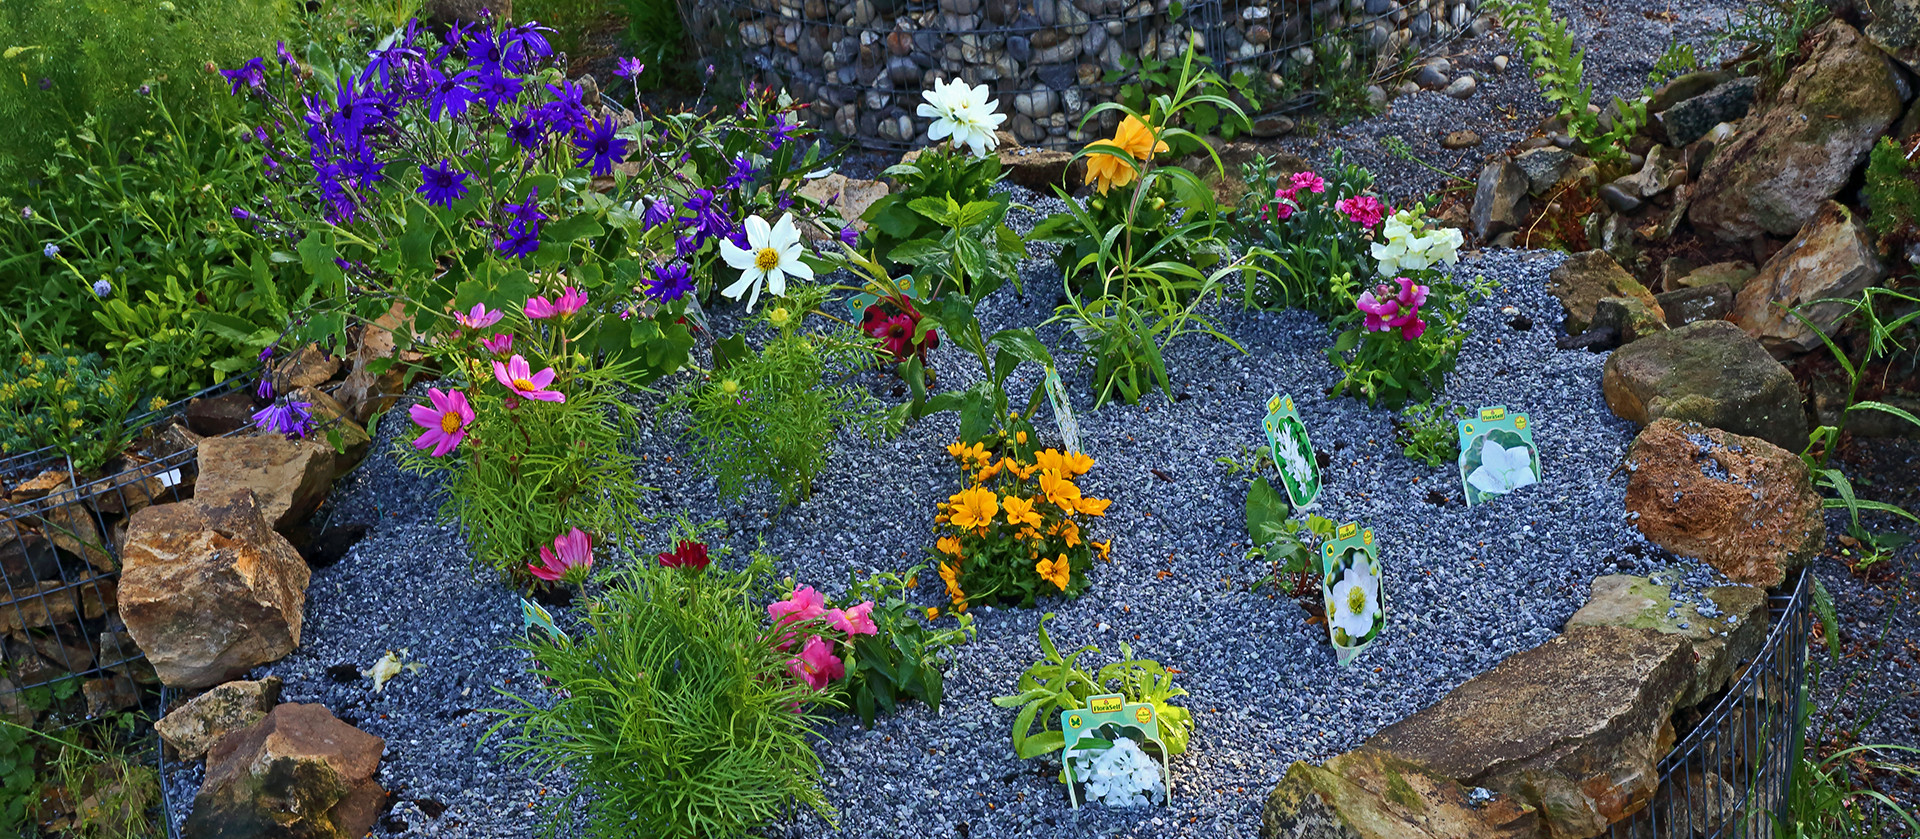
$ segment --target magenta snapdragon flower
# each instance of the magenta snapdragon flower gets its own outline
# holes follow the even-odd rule
[[[505,363],[498,361],[493,362],[496,380],[522,398],[538,401],[555,402],[566,402],[565,395],[560,392],[546,389],[556,376],[555,371],[550,367],[533,374],[523,356],[515,354]]]
[[[524,308],[527,318],[536,320],[559,316],[563,317],[570,316],[585,306],[588,301],[587,294],[568,285],[554,300],[550,301],[543,296],[534,296],[527,301]]]
[[[1429,287],[1415,284],[1406,277],[1400,277],[1395,279],[1401,288],[1397,294],[1388,284],[1381,284],[1373,290],[1362,294],[1355,305],[1366,315],[1364,324],[1367,331],[1383,331],[1393,328],[1400,328],[1403,339],[1412,341],[1424,333],[1427,324],[1419,317],[1419,310],[1428,297]]]
[[[824,596],[810,586],[797,586],[786,600],[774,602],[767,607],[768,614],[776,625],[819,618],[826,614]]]
[[[870,614],[875,604],[871,601],[864,602],[844,610],[836,608],[828,611],[825,616],[831,626],[851,636],[877,634],[877,628]]]
[[[431,457],[442,457],[453,451],[465,438],[468,426],[473,422],[475,415],[463,392],[456,390],[444,392],[436,388],[428,388],[431,406],[415,404],[410,409],[410,418],[425,430],[412,444],[418,449],[425,450],[431,448]]]
[[[593,563],[592,542],[589,535],[575,527],[554,538],[552,551],[543,545],[539,550],[541,565],[528,564],[528,569],[534,576],[554,583],[572,575],[578,578],[590,570]]]
[[[845,675],[844,663],[833,653],[832,643],[816,635],[808,638],[797,657],[789,661],[789,671],[816,692],[825,689],[829,683]]]

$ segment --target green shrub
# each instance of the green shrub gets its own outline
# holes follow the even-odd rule
[[[54,352],[36,356],[22,352],[16,358],[18,364],[0,369],[0,455],[11,455],[51,446],[71,459],[74,468],[86,474],[120,453],[128,435],[124,419],[137,407],[147,407],[140,389],[145,377],[134,371],[107,367],[98,355]]]

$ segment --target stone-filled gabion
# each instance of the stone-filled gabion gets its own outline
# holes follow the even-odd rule
[[[990,87],[1009,119],[1003,127],[1028,146],[1076,146],[1108,133],[1118,120],[1110,111],[1081,128],[1086,111],[1117,94],[1107,72],[1121,69],[1123,56],[1177,61],[1191,46],[1227,74],[1250,71],[1276,88],[1320,72],[1374,72],[1468,27],[1480,0],[1199,0],[1185,4],[1175,18],[1169,0],[727,0],[710,4],[684,0],[681,13],[702,53],[737,60],[747,75],[810,105],[802,112],[811,124],[870,148],[902,148],[922,143],[930,120],[914,115],[922,92],[938,80],[956,78]]]

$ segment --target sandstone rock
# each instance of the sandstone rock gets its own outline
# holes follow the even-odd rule
[[[405,372],[397,363],[380,373],[374,373],[374,366],[389,359],[412,363],[421,360],[418,353],[397,350],[395,332],[410,333],[413,325],[405,317],[405,306],[397,300],[389,311],[360,330],[347,375],[333,394],[352,421],[363,426],[375,413],[389,409],[396,401],[405,384]]]
[[[1529,179],[1525,172],[1510,161],[1499,159],[1485,166],[1479,175],[1471,216],[1475,235],[1484,240],[1505,232],[1517,229],[1527,214],[1529,201],[1528,191]]]
[[[384,741],[342,722],[318,704],[279,704],[261,720],[220,740],[208,754],[206,776],[181,834],[188,839],[249,839],[275,837],[290,839],[360,839],[372,828],[386,793],[374,779],[384,748]]]
[[[1691,217],[1696,229],[1725,241],[1737,241],[1765,233],[1789,236],[1806,224],[1826,201],[1843,189],[1880,135],[1900,116],[1903,106],[1888,61],[1847,23],[1836,19],[1818,29],[1809,41],[1810,59],[1795,70],[1774,101],[1748,119],[1749,123],[1704,169]]]
[[[1072,191],[1084,180],[1085,161],[1072,161],[1073,153],[1065,150],[1014,146],[1000,149],[999,154],[1003,168],[1009,181],[1044,195],[1053,195],[1056,187]]]
[[[1758,271],[1752,263],[1741,261],[1729,261],[1709,265],[1694,269],[1671,284],[1675,288],[1694,288],[1712,284],[1723,284],[1730,287],[1737,293]]]
[[[110,674],[85,680],[81,687],[89,718],[98,718],[108,714],[134,707],[140,704],[140,693],[134,681],[121,674]]]
[[[1603,368],[1602,391],[1610,410],[1623,419],[1644,425],[1663,418],[1700,423],[1736,433],[1761,437],[1777,444],[1797,448],[1805,445],[1808,433],[1800,393],[1791,374],[1739,328],[1725,321],[1709,320],[1687,325],[1628,345],[1610,357]]]
[[[178,753],[181,759],[191,761],[202,759],[215,744],[229,733],[252,725],[266,716],[279,701],[282,684],[278,676],[256,681],[233,681],[215,687],[169,712],[153,724],[160,737]]]
[[[320,440],[287,440],[278,436],[207,438],[200,443],[197,495],[219,499],[239,490],[251,490],[263,514],[272,527],[283,530],[303,522],[324,500],[334,477],[335,452]]]
[[[150,507],[132,516],[120,585],[120,613],[129,630],[165,684],[182,688],[203,687],[231,680],[252,667],[281,658],[298,645],[309,569],[285,538],[270,528],[252,494],[244,490],[219,496],[203,494],[187,501]]]
[[[59,580],[42,581],[37,584],[14,588],[10,593],[13,602],[0,609],[0,633],[11,632],[72,622],[77,616],[89,620],[98,618],[114,609],[117,598],[117,586],[112,579],[89,577],[69,583]]]
[[[1442,147],[1451,150],[1465,149],[1479,145],[1482,141],[1481,135],[1471,130],[1457,130],[1447,133],[1441,140]]]
[[[308,344],[293,353],[274,360],[269,364],[275,387],[283,392],[303,387],[317,386],[330,380],[340,370],[340,360],[314,344]]]
[[[22,504],[28,501],[42,499],[54,491],[69,487],[72,483],[70,474],[64,470],[47,469],[15,487],[8,493],[8,499],[11,504]]]
[[[1597,250],[1574,254],[1551,272],[1549,290],[1561,302],[1566,313],[1565,326],[1569,334],[1585,333],[1592,325],[1600,299],[1611,297],[1639,297],[1650,309],[1658,306],[1649,291],[1605,253]]]
[[[1657,303],[1650,305],[1640,297],[1607,297],[1597,302],[1592,328],[1598,330],[1611,329],[1618,335],[1620,345],[1628,344],[1655,333],[1667,331],[1666,315]]]
[[[1486,787],[1514,797],[1536,809],[1552,836],[1574,839],[1597,836],[1611,824],[1643,807],[1658,787],[1658,763],[1675,741],[1670,717],[1693,672],[1690,645],[1682,638],[1616,627],[1581,627],[1513,656],[1453,691],[1439,702],[1379,732],[1365,745],[1465,785]]]
[[[1261,839],[1305,839],[1321,837],[1351,839],[1516,839],[1539,836],[1539,819],[1532,807],[1506,796],[1479,808],[1469,801],[1466,789],[1454,781],[1373,749],[1364,748],[1333,757],[1322,767],[1296,761],[1268,797],[1262,811]]]
[[[1851,308],[1843,302],[1814,303],[1819,300],[1856,298],[1886,274],[1868,232],[1846,207],[1827,201],[1794,239],[1763,266],[1757,275],[1741,288],[1729,317],[1759,340],[1771,352],[1780,358],[1821,347],[1820,335],[1785,310],[1802,308],[1800,312],[1829,335]]]
[[[1687,639],[1696,655],[1692,680],[1677,702],[1681,708],[1697,705],[1730,684],[1739,665],[1758,653],[1769,628],[1766,591],[1748,586],[1719,586],[1701,592],[1708,604],[1674,600],[1669,587],[1644,577],[1611,574],[1594,580],[1588,602],[1567,621],[1566,630],[1587,626],[1613,626],[1647,631]]]
[[[1759,88],[1759,78],[1747,77],[1725,82],[1708,91],[1680,102],[1658,114],[1655,119],[1664,130],[1668,144],[1675,147],[1686,146],[1705,136],[1717,125],[1734,121],[1747,115]]]
[[[1655,295],[1661,310],[1665,314],[1667,326],[1675,328],[1700,321],[1723,319],[1731,310],[1735,294],[1733,287],[1720,283],[1709,283],[1697,287],[1681,288]]]
[[[188,428],[194,433],[204,437],[217,437],[250,427],[254,424],[252,415],[255,411],[250,391],[238,390],[212,397],[195,399],[188,403],[185,413]]]
[[[1809,472],[1798,456],[1765,440],[1665,418],[1650,423],[1633,442],[1628,453],[1629,476],[1625,502],[1636,525],[1648,539],[1677,554],[1702,559],[1738,583],[1769,587],[1780,585],[1789,569],[1805,564],[1824,546],[1826,534],[1820,496],[1812,487]]]
[[[0,544],[0,576],[11,590],[34,586],[42,579],[58,579],[61,574],[61,564],[51,542],[42,535],[30,530],[12,528],[13,537]]]
[[[303,387],[292,392],[292,398],[309,403],[317,431],[309,439],[327,449],[331,457],[331,471],[329,483],[349,473],[364,457],[371,446],[371,436],[360,424],[353,420],[347,409],[330,395],[316,387]]]
[[[832,209],[857,231],[864,232],[870,223],[861,218],[872,204],[889,193],[887,185],[881,182],[848,178],[837,172],[821,178],[808,181],[797,191],[800,195]],[[826,231],[808,223],[804,232],[816,241],[834,238],[838,231]],[[904,164],[913,162],[903,158]]]
[[[41,511],[27,520],[39,529],[56,548],[83,559],[100,571],[114,571],[113,561],[91,509],[82,502],[69,476],[43,498]]]

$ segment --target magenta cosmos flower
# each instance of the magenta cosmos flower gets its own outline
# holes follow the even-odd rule
[[[707,545],[698,541],[680,540],[673,551],[659,553],[658,558],[662,566],[672,568],[687,568],[697,570],[705,569],[711,563]]]
[[[505,355],[510,352],[513,344],[513,335],[505,333],[497,333],[490,338],[480,340],[481,346],[489,352],[496,355]]]
[[[416,404],[410,408],[411,419],[425,430],[412,444],[419,450],[431,449],[430,455],[440,458],[450,453],[462,442],[475,415],[463,393],[457,390],[444,392],[436,388],[428,388],[431,406]]]
[[[817,635],[809,637],[803,646],[798,656],[789,662],[789,671],[816,692],[822,690],[831,682],[845,675],[844,664],[833,652],[831,643]]]
[[[845,610],[836,608],[828,611],[825,616],[830,625],[850,636],[877,634],[877,628],[870,615],[875,603],[870,601],[866,601]]]
[[[488,310],[483,303],[476,303],[468,313],[455,313],[455,319],[460,326],[467,329],[484,329],[501,320],[503,313],[499,311]]]
[[[1429,287],[1415,284],[1405,276],[1395,279],[1401,288],[1396,295],[1389,285],[1383,283],[1371,291],[1361,294],[1356,306],[1365,314],[1365,328],[1370,331],[1383,331],[1393,328],[1400,328],[1404,340],[1414,340],[1424,333],[1427,324],[1419,318],[1419,310],[1427,298]]]
[[[1371,228],[1379,224],[1386,216],[1386,207],[1378,198],[1368,195],[1359,195],[1335,201],[1335,208],[1344,214],[1353,222],[1367,228]]]
[[[565,395],[560,392],[546,389],[556,376],[555,371],[550,367],[533,374],[523,356],[516,354],[504,364],[499,361],[492,362],[497,381],[511,390],[519,397],[536,401],[565,402]]]
[[[543,296],[536,296],[529,299],[524,306],[524,312],[529,319],[542,319],[558,316],[564,317],[570,316],[585,306],[588,301],[587,295],[570,286],[564,288],[562,293],[551,302]]]
[[[528,564],[528,569],[535,576],[546,581],[559,581],[569,576],[582,577],[593,565],[592,545],[590,536],[575,527],[553,539],[553,549],[543,546],[539,550],[541,565]]]

